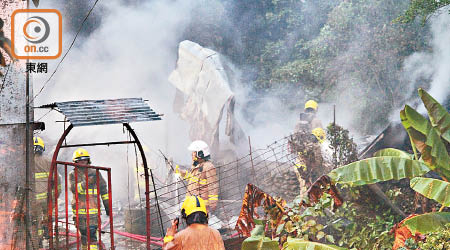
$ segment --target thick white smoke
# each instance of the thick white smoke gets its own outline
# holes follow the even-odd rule
[[[450,16],[447,8],[438,15],[430,18],[431,31],[432,31],[431,43],[432,52],[421,52],[415,53],[406,59],[404,65],[405,75],[414,89],[418,86],[426,87],[428,81],[430,86],[427,90],[436,100],[442,103],[449,97],[450,93],[450,48],[449,44],[450,40]],[[425,111],[422,105],[421,112]]]
[[[35,106],[60,101],[138,97],[149,100],[149,104],[156,112],[164,114],[163,121],[136,123],[131,124],[148,149],[147,156],[150,164],[163,176],[165,165],[158,152],[159,148],[178,162],[189,162],[190,154],[186,148],[189,143],[188,132],[188,124],[178,118],[172,111],[174,88],[166,79],[174,68],[177,57],[177,47],[183,30],[190,20],[190,14],[195,5],[195,1],[182,1],[149,1],[136,6],[127,6],[118,1],[101,1],[94,11],[101,9],[102,20],[99,27],[86,37],[80,37],[53,78],[41,94],[35,100]],[[123,187],[127,186],[127,168],[134,168],[134,147],[112,146],[110,147],[89,147],[94,164],[113,168],[113,181]],[[83,128],[76,128],[70,133],[68,144],[122,140],[127,139],[120,125],[108,126],[94,126]],[[53,148],[63,131],[62,123],[55,123],[55,119],[60,121],[64,118],[55,111],[40,120],[46,122],[47,129],[40,135],[47,139],[47,152],[52,152]],[[55,68],[56,61],[49,61],[49,74],[33,74],[35,94],[39,90]],[[75,34],[63,33],[64,44],[63,55]],[[63,160],[71,161],[73,148],[61,151]],[[59,5],[43,1],[41,8],[54,8]],[[48,110],[36,110],[36,120],[44,115]],[[126,188],[115,188],[116,192],[123,192]]]

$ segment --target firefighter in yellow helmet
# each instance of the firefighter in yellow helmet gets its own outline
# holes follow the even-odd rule
[[[322,153],[322,146],[321,144],[325,142],[326,138],[326,134],[325,130],[320,127],[316,127],[309,133],[305,130],[301,130],[294,136],[297,136],[295,143],[300,146],[292,148],[301,149],[294,152],[298,155],[296,159],[294,167],[300,170],[306,171],[310,172],[308,181],[311,183],[323,174],[327,174],[329,170],[324,161]],[[321,173],[318,176],[317,173]]]
[[[318,142],[321,144],[326,140],[326,132],[320,127],[316,127],[318,128],[314,128],[311,133],[313,134],[317,141]]]
[[[39,137],[33,137],[34,149],[34,154],[35,172],[34,177],[35,183],[34,192],[36,204],[33,209],[34,217],[33,223],[37,228],[37,234],[39,241],[39,245],[42,247],[47,247],[49,235],[47,226],[48,210],[47,198],[48,194],[48,181],[49,173],[51,169],[51,160],[44,156],[45,146],[43,139]],[[61,192],[61,178],[58,174],[58,197]],[[54,199],[54,194],[52,196]]]
[[[300,114],[299,120],[295,128],[295,132],[299,132],[303,130],[310,131],[315,128],[323,128],[321,121],[316,117],[316,116],[318,109],[318,103],[313,100],[309,100],[305,103],[304,107],[304,111]]]
[[[97,195],[99,194],[103,202],[104,208],[106,212],[106,215],[110,216],[109,197],[106,182],[100,173],[99,178],[99,186],[100,190],[97,190],[97,177],[95,169],[88,169],[88,177],[86,181],[86,167],[77,166],[69,175],[70,183],[70,189],[73,194],[72,205],[74,223],[76,224],[78,218],[78,229],[81,235],[82,245],[82,249],[88,249],[88,243],[91,250],[97,250],[98,248],[97,238],[98,220],[97,216],[99,211],[98,210]],[[78,148],[73,154],[73,162],[80,164],[87,165],[91,165],[91,160],[89,152],[82,148]],[[78,193],[78,212],[76,205],[76,193]],[[89,212],[89,225],[87,225],[87,215]],[[75,170],[77,174],[77,182],[75,182]],[[89,194],[89,201],[86,200],[86,194]],[[89,230],[89,243],[88,241],[88,228]],[[89,210],[87,210],[87,205],[89,205]]]
[[[219,182],[216,173],[216,169],[210,159],[210,150],[205,141],[198,140],[191,143],[187,150],[192,151],[192,157],[193,163],[190,171],[186,171],[180,170],[177,165],[176,172],[178,173],[184,178],[188,180],[187,194],[185,195],[190,196],[195,195],[200,197],[205,200],[208,211],[211,212],[216,209],[219,198]]]
[[[164,238],[164,243],[163,250],[225,250],[224,243],[219,232],[215,229],[208,226],[208,214],[206,208],[205,202],[200,196],[187,196],[182,205],[181,214],[187,225],[187,228],[177,233],[178,225],[178,219],[176,219],[172,222],[172,226],[168,229],[165,237]]]

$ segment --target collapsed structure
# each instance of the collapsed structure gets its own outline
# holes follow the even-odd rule
[[[191,126],[189,134],[191,140],[204,140],[212,149],[213,154],[217,156],[226,143],[233,151],[245,138],[244,133],[236,119],[234,114],[235,96],[230,86],[238,81],[237,76],[230,65],[216,52],[210,49],[204,48],[193,42],[186,40],[179,44],[177,67],[169,76],[169,80],[176,88],[176,96],[174,102],[174,111],[180,114],[181,118],[189,122]],[[220,125],[225,126],[225,130],[224,134],[220,134]],[[223,112],[227,110],[226,117],[226,121],[223,120]],[[228,141],[224,140],[226,137]]]

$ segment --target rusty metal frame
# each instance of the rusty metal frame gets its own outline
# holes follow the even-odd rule
[[[100,143],[92,143],[68,145],[62,145],[70,131],[75,127],[71,124],[65,129],[56,146],[52,159],[51,168],[48,179],[48,194],[47,198],[48,210],[48,227],[50,239],[49,242],[50,249],[58,249],[58,242],[56,248],[55,248],[53,240],[53,234],[57,235],[59,234],[57,225],[58,219],[55,222],[55,230],[53,230],[53,202],[57,203],[57,192],[54,201],[52,199],[52,190],[57,181],[57,165],[62,164],[65,168],[65,172],[67,172],[67,165],[78,166],[79,164],[57,161],[60,149],[64,148],[80,146],[91,146],[121,144],[135,144],[138,146],[144,168],[145,183],[146,189],[145,193],[146,199],[146,241],[147,249],[151,249],[151,244],[153,243],[151,235],[150,214],[150,177],[152,178],[154,193],[155,191],[155,200],[158,213],[160,213],[159,203],[152,171],[148,167],[146,157],[141,143],[135,132],[128,123],[123,123],[123,125],[128,131],[133,138],[133,141],[108,142]],[[110,183],[112,175],[108,174],[108,192],[111,198],[111,187]],[[164,234],[164,229],[161,215],[160,218],[161,229]],[[110,174],[110,168],[95,167],[109,172]],[[112,220],[109,226],[111,226],[111,234],[114,234],[113,226]],[[57,205],[55,208],[55,216],[57,213]],[[110,211],[112,215],[112,205]],[[65,187],[67,193],[67,186],[66,188]]]

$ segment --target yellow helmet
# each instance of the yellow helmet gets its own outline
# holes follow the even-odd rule
[[[38,152],[42,153],[45,149],[45,145],[43,140],[41,139],[43,138],[37,137],[33,137],[34,147],[35,152]]]
[[[310,108],[314,110],[317,110],[318,106],[318,103],[316,101],[312,100],[308,100],[305,104],[304,110],[305,108],[305,110],[309,108]]]
[[[82,148],[78,148],[73,154],[73,162],[76,162],[82,160],[86,160],[90,161],[90,156],[87,150],[86,150]]]
[[[43,138],[37,137],[33,137],[34,145],[35,146],[42,146],[40,147],[45,148],[45,145],[43,140],[41,139]]]
[[[206,207],[205,202],[203,199],[197,196],[187,196],[183,203],[181,208],[183,214],[183,209],[186,216],[186,217],[195,212],[199,212],[197,211],[203,212],[207,215]]]
[[[319,128],[316,128],[312,130],[312,134],[316,137],[319,142],[319,143],[323,143],[324,142],[326,138],[326,134],[324,130],[322,128],[318,127]]]

